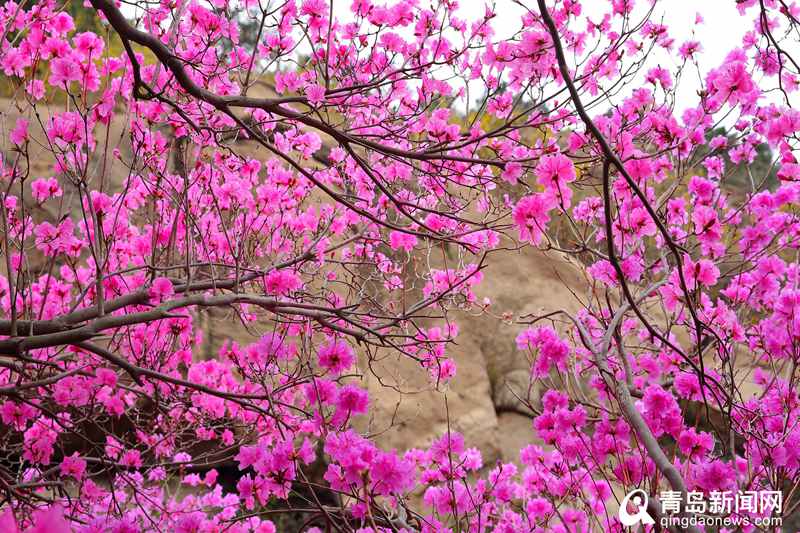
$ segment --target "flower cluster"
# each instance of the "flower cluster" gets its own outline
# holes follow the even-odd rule
[[[44,0],[0,5],[0,67],[6,78],[0,134],[0,491],[0,530],[27,532],[97,531],[274,532],[283,514],[301,517],[301,531],[545,532],[621,531],[617,497],[629,491],[784,491],[794,509],[799,482],[800,244],[800,114],[794,106],[800,75],[785,41],[800,29],[800,8],[775,0],[736,2],[757,24],[721,63],[703,72],[699,41],[678,42],[651,11],[626,0],[602,2],[600,18],[584,12],[590,2],[541,0],[520,15],[518,32],[498,39],[492,8],[467,18],[451,0],[354,1],[345,17],[324,0],[137,2],[129,14],[109,0],[77,4]],[[458,319],[466,313],[515,324],[517,356],[531,367],[513,410],[530,418],[529,442],[511,458],[488,460],[448,423],[426,448],[387,451],[365,430],[381,392],[369,395],[388,353],[418,366],[429,379],[411,388],[436,390],[457,384]],[[497,316],[480,286],[494,262],[508,260],[525,247],[572,255],[585,286],[542,314]],[[690,67],[701,86],[683,109],[675,106],[679,85]],[[662,51],[681,58],[674,70],[656,63]]]

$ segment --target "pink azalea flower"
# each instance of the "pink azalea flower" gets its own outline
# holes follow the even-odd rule
[[[521,164],[517,162],[512,162],[506,164],[501,176],[504,180],[511,184],[516,184],[520,178],[523,174],[523,168]]]
[[[415,235],[393,230],[389,233],[390,247],[395,250],[402,248],[408,252],[412,251],[416,245],[418,240]]]
[[[306,87],[305,92],[307,98],[310,104],[315,105],[322,103],[325,99],[326,93],[326,89],[319,85],[310,85]]]
[[[414,480],[414,469],[411,463],[402,459],[398,458],[396,454],[392,453],[381,453],[377,455],[370,465],[370,475],[374,483],[375,488],[378,494],[385,496],[395,493],[401,493],[413,486]]]
[[[681,45],[679,49],[679,53],[682,59],[691,59],[697,54],[702,51],[702,45],[697,41],[687,41]]]
[[[328,4],[323,0],[304,0],[300,11],[302,15],[307,15],[313,17],[327,17],[329,10]]]
[[[294,273],[287,270],[273,270],[268,273],[265,278],[265,290],[267,294],[285,296],[301,287],[302,283],[299,277]]]
[[[728,99],[733,103],[737,103],[745,101],[746,96],[754,91],[755,85],[747,70],[746,64],[742,61],[735,58],[724,64],[710,76],[710,85],[722,99]]]
[[[132,467],[136,468],[140,468],[142,465],[141,453],[137,450],[126,450],[122,455],[120,459],[120,463],[124,466]]]
[[[0,515],[0,531],[11,533],[21,533],[18,527],[12,510],[10,507],[6,507],[5,511]]]
[[[72,529],[64,517],[63,508],[57,504],[53,504],[47,508],[36,512],[34,516],[34,521],[33,526],[25,531],[25,533],[72,533]]]
[[[318,356],[320,366],[337,376],[342,374],[351,368],[355,361],[355,354],[351,347],[343,340],[332,340],[319,349]]]
[[[31,181],[31,188],[34,199],[40,204],[48,199],[62,196],[63,193],[56,178],[53,177],[49,178],[41,178]]]
[[[688,428],[680,433],[678,440],[678,444],[679,448],[684,455],[691,458],[702,457],[711,452],[714,447],[714,439],[711,434],[704,432],[698,432],[693,428]]]
[[[78,481],[79,481],[83,478],[86,467],[86,462],[80,458],[77,451],[70,456],[65,457],[62,461],[60,469],[62,475],[71,477]]]
[[[37,79],[32,80],[26,84],[26,90],[29,95],[35,100],[39,100],[43,98],[45,93],[44,81]]]
[[[155,302],[160,302],[166,300],[174,294],[174,290],[172,282],[168,278],[160,277],[155,279],[154,279],[149,290],[150,298]]]
[[[550,327],[540,327],[536,328],[529,328],[523,331],[517,336],[516,341],[518,349],[523,350],[529,350],[538,352],[537,356],[532,369],[533,374],[539,377],[546,375],[550,370],[554,366],[563,371],[565,368],[566,359],[570,351],[569,345],[560,339],[555,331]]]
[[[11,48],[3,52],[2,58],[0,58],[0,65],[7,76],[14,76],[23,77],[25,74],[25,68],[30,65],[30,59],[17,48]]]
[[[362,414],[367,412],[369,402],[367,392],[355,385],[346,385],[340,389],[338,397],[336,401],[337,408],[342,412],[350,414]]]
[[[576,176],[574,164],[569,158],[560,153],[555,155],[550,155],[542,157],[536,169],[536,173],[539,179],[539,183],[547,187],[552,186],[553,182],[560,184],[565,184],[575,180]]]
[[[62,11],[57,14],[51,21],[51,27],[54,33],[62,35],[74,30],[75,26],[72,16],[67,13]]]
[[[82,74],[81,69],[79,64],[69,57],[55,59],[51,63],[51,74],[49,79],[49,83],[54,86],[61,87],[67,86],[72,82],[76,82],[81,80]]]
[[[551,196],[543,193],[535,193],[535,194],[523,197],[517,204],[513,211],[513,219],[519,231],[520,240],[529,241],[533,244],[537,245],[541,243],[542,237],[547,229],[550,218],[549,212],[556,206]]]
[[[19,118],[15,127],[11,132],[10,137],[11,142],[18,146],[23,146],[28,139],[28,131],[29,121],[23,118]]]
[[[695,474],[697,486],[706,491],[710,491],[715,490],[719,491],[730,490],[735,486],[735,471],[731,464],[718,459],[710,462],[700,464],[695,469]]]

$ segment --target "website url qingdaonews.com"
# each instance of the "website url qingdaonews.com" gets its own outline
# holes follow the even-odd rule
[[[666,516],[660,518],[660,525],[664,528],[668,528],[672,527],[685,529],[691,526],[704,526],[734,528],[738,527],[753,526],[761,528],[782,527],[782,517],[769,516],[763,517],[733,516],[720,517],[722,516],[692,515],[694,516]]]
[[[695,491],[684,494],[674,491],[662,491],[659,495],[660,512],[657,520],[663,528],[686,529],[693,526],[740,529],[747,527],[756,527],[760,529],[773,529],[782,527],[783,494],[779,491],[712,491],[707,494]],[[657,522],[648,511],[649,495],[643,489],[635,489],[626,495],[621,502],[619,510],[619,519],[622,524],[629,527],[637,524],[652,525]],[[711,514],[706,514],[707,509]]]

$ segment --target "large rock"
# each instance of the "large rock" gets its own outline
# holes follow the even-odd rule
[[[483,452],[486,465],[499,459],[514,460],[520,447],[533,441],[530,417],[525,415],[526,407],[519,397],[538,405],[540,390],[530,388],[530,362],[525,354],[516,349],[515,337],[524,326],[518,322],[526,315],[537,316],[558,309],[574,312],[578,304],[575,294],[585,295],[587,286],[577,266],[560,254],[547,254],[530,248],[521,252],[490,256],[483,281],[476,291],[479,301],[485,296],[493,301],[484,313],[454,312],[451,318],[458,324],[460,332],[454,346],[448,347],[448,355],[457,362],[458,372],[446,388],[439,390],[424,385],[431,380],[417,363],[398,355],[389,355],[364,367],[373,402],[368,429],[384,447],[403,449],[422,446],[449,430],[463,432],[468,446],[476,446]]]

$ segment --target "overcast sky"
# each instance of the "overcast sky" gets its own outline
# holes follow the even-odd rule
[[[677,49],[686,40],[698,40],[703,48],[698,58],[702,74],[719,65],[730,50],[741,45],[744,34],[753,27],[754,11],[742,17],[736,9],[736,0],[659,0],[653,16],[653,20],[663,19],[676,43],[673,53],[659,53],[652,58],[652,66],[659,64],[667,69],[678,64]],[[496,17],[492,23],[497,32],[496,39],[510,36],[520,29],[523,9],[511,0],[496,0]],[[696,92],[700,85],[695,71],[686,73],[680,83],[677,98],[677,108],[683,108],[696,105],[698,100]],[[482,17],[485,9],[485,0],[460,0],[459,14],[463,19],[472,20]],[[610,0],[582,0],[583,13],[597,21],[609,8]],[[351,0],[334,0],[336,18],[347,20]],[[649,7],[651,0],[635,0],[635,13],[642,13]],[[123,11],[129,16],[134,16],[136,10],[123,3]],[[523,0],[536,12],[536,0]],[[697,13],[705,20],[700,26],[694,23]],[[376,3],[390,3],[394,0],[376,0]]]
[[[696,40],[702,44],[702,52],[697,59],[702,73],[720,65],[730,50],[741,45],[746,32],[753,28],[754,10],[742,17],[738,12],[735,0],[659,0],[651,20],[663,20],[676,42],[674,54],[661,53],[652,58],[652,66],[659,64],[666,68],[677,66],[680,61],[677,55],[677,48],[686,40]],[[503,31],[510,35],[520,28],[523,9],[510,0],[497,0],[494,24],[498,39],[503,37]],[[698,98],[696,92],[700,87],[696,72],[687,73],[681,81],[677,98],[677,108],[683,108],[696,105]],[[582,0],[583,13],[596,21],[600,20],[602,13],[609,11],[610,0]],[[484,0],[460,0],[460,11],[463,18],[472,19],[480,17],[484,11]],[[641,13],[651,5],[650,0],[635,0],[635,13]],[[536,0],[524,0],[533,11],[537,11]],[[698,14],[705,20],[702,24],[695,25],[695,19]]]

